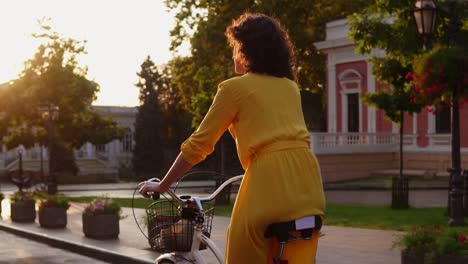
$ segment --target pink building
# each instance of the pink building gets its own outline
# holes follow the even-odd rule
[[[371,107],[367,107],[360,99],[361,94],[372,93],[388,87],[377,82],[371,72],[372,64],[368,61],[368,57],[355,53],[355,44],[347,37],[348,31],[345,18],[327,23],[325,40],[315,43],[316,48],[327,54],[327,133],[312,133],[312,147],[321,164],[324,181],[333,181],[364,177],[374,174],[393,174],[398,168],[398,157],[399,127],[385,119],[383,111]],[[451,161],[450,108],[435,114],[424,111],[412,116],[405,116],[404,127],[404,166],[407,174],[425,176],[448,176],[447,168],[451,167]],[[462,169],[468,169],[468,106],[464,106],[460,113]],[[374,55],[384,55],[383,51],[375,50]]]

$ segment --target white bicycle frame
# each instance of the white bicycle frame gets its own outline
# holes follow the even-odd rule
[[[169,263],[173,263],[182,264],[186,263],[205,264],[207,263],[201,254],[199,249],[201,244],[205,244],[212,252],[220,264],[222,264],[224,260],[224,255],[215,243],[209,238],[202,233],[202,224],[195,224],[191,249],[189,252],[175,252],[163,254],[156,259],[156,264]],[[175,200],[181,203],[192,201],[203,214],[202,202],[206,202],[214,200],[216,197],[226,186],[242,179],[244,175],[239,175],[229,179],[219,186],[210,196],[201,198],[199,197],[193,197],[185,200],[180,198],[170,190],[166,192]]]

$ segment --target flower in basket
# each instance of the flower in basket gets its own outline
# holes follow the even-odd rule
[[[43,208],[64,208],[67,210],[70,206],[70,204],[68,198],[63,194],[56,194],[54,195],[44,195],[40,197],[39,210]]]
[[[468,101],[468,78],[465,65],[468,63],[468,55],[466,50],[456,47],[449,47],[437,46],[428,52],[421,55],[414,61],[413,66],[414,72],[409,72],[406,76],[407,80],[411,80],[409,89],[410,99],[413,103],[423,104],[428,106],[427,111],[432,112],[445,106],[452,106],[452,97],[455,95],[460,105]],[[454,94],[456,88],[458,92]]]
[[[120,205],[113,200],[112,198],[106,197],[99,197],[97,198],[96,198],[92,201],[85,207],[84,214],[94,215],[107,214],[113,214],[118,215],[120,216],[122,211]]]
[[[29,202],[35,202],[36,200],[34,193],[30,192],[18,191],[13,194],[13,195],[10,199],[10,203],[14,203]]]

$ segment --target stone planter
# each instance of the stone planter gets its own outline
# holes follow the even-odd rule
[[[17,222],[34,222],[36,217],[35,205],[35,201],[20,201],[22,202],[10,203],[11,207],[11,217],[12,221]]]
[[[83,232],[86,237],[97,239],[114,239],[118,237],[119,233],[119,215],[115,214],[103,214],[99,215],[83,214],[82,216]]]
[[[447,255],[443,255],[438,258],[438,262],[436,263],[443,264],[464,264],[468,263],[468,256],[457,256]]]
[[[422,253],[416,253],[412,252],[402,251],[401,254],[401,264],[424,264],[424,254]]]
[[[41,209],[40,209],[38,214],[40,226],[46,228],[65,228],[67,224],[67,210],[66,208],[56,207],[45,207]]]

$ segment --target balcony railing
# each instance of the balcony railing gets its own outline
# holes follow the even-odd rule
[[[311,133],[311,146],[314,152],[318,154],[346,153],[367,152],[393,152],[398,150],[399,142],[399,134],[391,133]],[[403,142],[404,146],[416,146],[416,135],[404,135]]]

